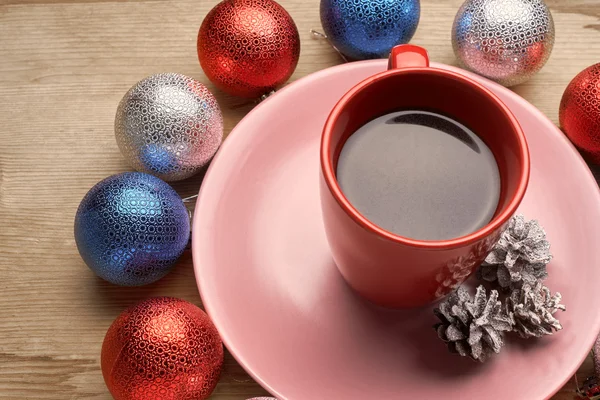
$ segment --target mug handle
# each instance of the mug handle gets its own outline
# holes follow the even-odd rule
[[[426,49],[418,46],[407,44],[399,45],[392,48],[389,58],[388,69],[397,69],[411,67],[429,67],[429,58]]]

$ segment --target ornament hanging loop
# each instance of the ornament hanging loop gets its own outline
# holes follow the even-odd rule
[[[322,40],[323,39],[327,39],[327,35],[318,31],[314,29],[311,29],[310,32],[313,38],[316,39]]]
[[[266,93],[255,99],[246,100],[238,104],[236,104],[230,107],[231,109],[235,110],[243,108],[250,106],[255,106],[259,104],[277,92],[276,91],[275,89],[272,90]]]
[[[196,195],[193,195],[182,199],[183,202],[185,203],[189,203],[198,198],[198,197],[197,193]]]
[[[349,61],[337,47],[329,40],[327,35],[318,31],[314,29],[311,29],[310,32],[312,38],[316,40],[325,40],[338,54],[342,59],[345,63],[349,62]]]
[[[191,232],[192,234],[193,216],[193,210],[195,207],[195,203],[197,199],[199,196],[198,194],[183,198],[182,197],[182,202],[183,202],[187,210],[190,223],[190,233],[188,242],[186,246],[186,250],[191,250],[192,244],[192,237]]]

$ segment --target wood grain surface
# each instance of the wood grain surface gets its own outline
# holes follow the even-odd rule
[[[187,252],[173,272],[157,284],[135,289],[115,287],[97,278],[80,260],[73,237],[73,220],[77,206],[88,189],[108,175],[129,170],[114,141],[113,122],[117,104],[127,89],[140,79],[153,73],[172,71],[192,76],[207,84],[216,95],[224,112],[226,133],[253,107],[217,91],[207,80],[198,64],[195,46],[197,31],[205,14],[216,4],[216,0],[0,0],[0,399],[111,399],[100,372],[99,357],[104,333],[115,317],[126,307],[150,296],[171,295],[201,304],[193,276],[191,255]],[[565,86],[581,69],[600,61],[600,0],[547,0],[555,19],[557,40],[549,63],[535,78],[514,89],[557,123],[559,102]],[[318,0],[280,0],[299,26],[302,42],[301,60],[292,80],[342,62],[326,42],[311,39],[309,29],[320,28]],[[422,13],[419,27],[412,43],[427,47],[433,61],[455,64],[450,39],[451,23],[462,0],[422,0]],[[239,400],[265,393],[228,354],[222,378],[211,398],[218,400]],[[183,197],[197,193],[202,176],[173,185]],[[569,383],[554,400],[574,399],[574,383]],[[581,378],[591,374],[589,359],[580,371]]]

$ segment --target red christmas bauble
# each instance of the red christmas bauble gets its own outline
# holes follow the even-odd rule
[[[287,81],[294,71],[298,62],[300,50],[300,40],[298,30],[293,20],[286,10],[273,0],[225,0],[214,7],[205,18],[199,30],[197,48],[200,63],[208,78],[222,91],[239,97],[256,98],[268,93]]]
[[[113,323],[108,330],[103,343],[101,357],[101,367],[105,382],[112,396],[117,400],[168,400],[206,399],[215,388],[221,372],[223,361],[223,345],[216,329],[206,314],[196,306],[183,300],[166,297],[159,297],[146,300],[124,311]]]
[[[600,62],[585,69],[574,78],[567,87],[564,93],[561,101],[559,113],[560,125],[567,136],[581,152],[585,158],[595,163],[600,164]]]

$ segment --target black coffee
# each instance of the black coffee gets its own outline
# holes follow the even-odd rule
[[[401,236],[422,240],[444,240],[464,236],[486,225],[492,218],[498,205],[500,189],[500,180],[498,168],[492,152],[476,134],[460,123],[442,115],[423,111],[402,111],[388,114],[370,121],[352,134],[343,147],[337,166],[337,178],[343,192],[356,209],[372,222],[384,229]]]

